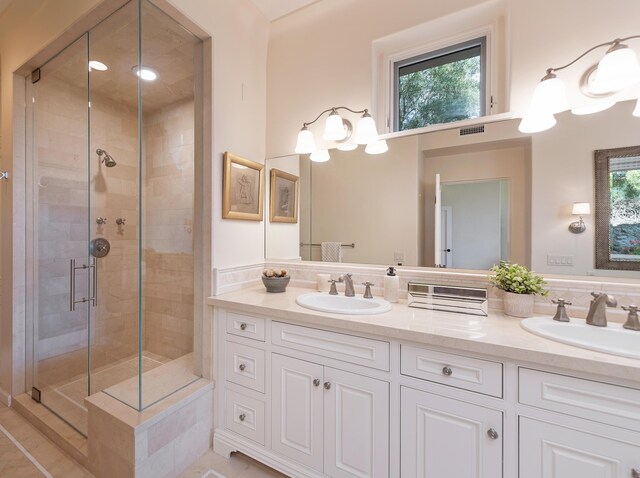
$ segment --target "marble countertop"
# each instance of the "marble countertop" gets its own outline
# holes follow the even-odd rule
[[[338,329],[347,332],[370,334],[389,340],[395,339],[414,342],[456,350],[472,352],[510,360],[552,366],[574,371],[613,377],[640,383],[640,360],[622,357],[588,350],[552,341],[532,334],[521,328],[519,319],[507,316],[498,311],[490,311],[489,317],[478,317],[446,312],[434,311],[408,307],[404,301],[394,305],[390,312],[377,315],[340,315],[313,311],[299,306],[295,300],[298,295],[313,291],[307,288],[289,287],[285,293],[273,294],[266,292],[262,285],[211,297],[207,300],[207,304],[252,314],[265,315],[276,319],[314,326]]]

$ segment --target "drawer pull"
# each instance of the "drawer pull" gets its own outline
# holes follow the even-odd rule
[[[326,390],[330,390],[331,388],[331,383],[328,381],[324,383],[324,387]]]
[[[244,331],[245,329],[246,331],[247,325],[246,323],[245,323],[241,323],[240,325],[240,329]]]
[[[495,440],[499,438],[499,434],[498,433],[494,428],[490,428],[487,432],[488,437],[491,439]]]
[[[244,371],[246,369],[246,365],[243,363],[241,363],[238,368],[239,368],[240,371]]]
[[[446,376],[451,376],[452,374],[452,370],[450,367],[446,366],[442,368],[442,374]]]
[[[316,388],[317,387],[320,385],[320,379],[315,379],[313,380],[313,384]]]
[[[244,414],[239,415],[239,417],[238,417],[240,421],[244,421],[246,417],[246,414],[242,413]]]
[[[631,474],[632,478],[640,478],[640,470],[633,468]]]

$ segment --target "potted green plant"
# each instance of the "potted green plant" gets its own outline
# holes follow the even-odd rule
[[[285,292],[290,280],[287,270],[283,269],[267,269],[263,271],[262,277],[262,281],[266,288],[267,292],[274,293],[280,293]]]
[[[529,317],[533,314],[534,302],[534,296],[539,295],[546,296],[548,292],[543,286],[546,284],[543,277],[535,274],[526,267],[518,264],[501,261],[499,265],[494,265],[491,269],[492,274],[489,278],[492,285],[504,291],[504,311],[507,315],[524,318]]]

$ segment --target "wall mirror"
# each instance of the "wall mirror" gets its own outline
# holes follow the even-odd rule
[[[596,240],[596,265],[597,269],[622,270],[640,270],[640,146],[634,146],[595,151],[596,224],[595,228]]]
[[[569,231],[569,225],[578,219],[572,212],[573,203],[589,203],[595,212],[594,152],[598,150],[629,147],[636,144],[640,119],[631,116],[636,101],[623,101],[606,111],[586,116],[577,116],[568,111],[557,115],[558,124],[552,129],[532,136],[518,132],[519,118],[483,123],[469,135],[462,127],[388,139],[389,151],[380,155],[367,155],[362,151],[331,151],[331,159],[325,163],[312,163],[306,155],[268,159],[266,169],[275,168],[300,176],[299,222],[295,224],[277,224],[266,222],[266,258],[321,261],[322,242],[341,242],[341,262],[385,265],[400,264],[413,267],[433,267],[438,265],[456,269],[485,270],[503,258],[529,266],[538,272],[571,275],[637,276],[636,267],[601,268],[596,265],[596,214],[584,216],[585,230],[578,235]],[[436,196],[441,207],[436,208]]]

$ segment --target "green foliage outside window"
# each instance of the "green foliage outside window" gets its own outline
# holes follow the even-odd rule
[[[398,131],[417,128],[435,124],[445,123],[477,117],[481,115],[480,87],[481,85],[480,56],[449,63],[400,76],[399,80]]]

